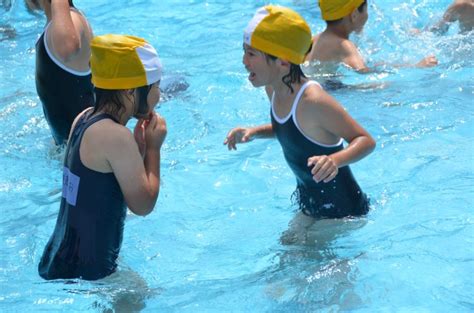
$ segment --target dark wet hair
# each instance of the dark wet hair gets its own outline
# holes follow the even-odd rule
[[[337,24],[342,21],[343,18],[341,18],[339,19],[330,21],[326,21],[326,24],[329,25],[333,25]],[[364,10],[364,8],[367,4],[367,0],[364,0],[361,4],[357,9],[361,14],[363,10]]]
[[[289,73],[282,78],[282,82],[290,89],[293,94],[294,90],[291,85],[295,83],[301,83],[301,79],[306,77],[301,69],[300,65],[294,64],[290,62],[290,69]],[[268,64],[269,60],[274,61],[278,58],[274,56],[266,53],[264,53],[265,56]],[[312,50],[312,45],[311,44],[307,52],[308,53]]]
[[[95,100],[94,109],[92,114],[104,109],[110,114],[115,116],[119,116],[125,110],[125,106],[122,102],[120,94],[120,90],[110,90],[94,87],[95,96]],[[138,107],[135,113],[143,114],[147,113],[148,109],[148,103],[147,101],[148,95],[153,85],[147,85],[140,87],[136,88],[138,95]]]
[[[94,87],[95,99],[94,109],[92,113],[93,114],[97,112],[106,108],[108,113],[115,116],[119,116],[125,110],[125,106],[122,102],[120,94],[120,90],[111,90]]]

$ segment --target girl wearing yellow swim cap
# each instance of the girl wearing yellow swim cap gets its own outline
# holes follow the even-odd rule
[[[313,221],[320,218],[333,218],[366,214],[370,203],[354,178],[348,165],[357,161],[371,153],[375,146],[375,141],[344,109],[337,101],[324,91],[319,84],[306,78],[299,68],[311,44],[311,33],[307,24],[301,16],[292,10],[283,7],[267,6],[259,9],[244,32],[244,52],[243,63],[249,74],[248,80],[256,87],[265,87],[271,106],[271,123],[254,127],[238,127],[231,130],[224,141],[229,150],[235,150],[237,144],[248,142],[256,138],[271,138],[276,137],[282,147],[285,158],[296,177],[297,185],[295,193],[301,212]],[[349,144],[344,148],[343,140]]]
[[[95,87],[95,106],[85,110],[75,118],[69,138],[64,164],[62,198],[56,226],[50,240],[46,246],[39,265],[39,274],[46,279],[57,279],[80,278],[88,280],[95,280],[103,278],[113,273],[117,266],[116,261],[120,250],[127,207],[136,215],[147,215],[153,210],[158,197],[160,182],[160,151],[167,132],[165,120],[153,111],[160,98],[159,84],[161,77],[161,64],[156,51],[149,43],[138,37],[119,35],[105,35],[96,37],[91,42],[91,60],[92,82]],[[133,133],[125,126],[133,116],[139,119]]]

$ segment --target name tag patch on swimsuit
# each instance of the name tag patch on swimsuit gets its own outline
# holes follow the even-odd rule
[[[64,167],[63,174],[63,184],[62,197],[71,205],[75,206],[76,204],[78,192],[79,185],[80,181],[80,177],[74,174],[66,167]]]

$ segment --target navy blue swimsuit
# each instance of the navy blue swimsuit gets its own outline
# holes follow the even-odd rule
[[[327,145],[316,142],[303,134],[298,125],[296,119],[296,109],[300,98],[306,88],[311,84],[319,84],[313,81],[309,81],[302,86],[295,99],[290,113],[286,118],[281,119],[275,114],[273,100],[272,101],[271,120],[273,130],[282,147],[285,159],[297,178],[297,187],[295,193],[296,199],[304,214],[317,218],[337,218],[349,216],[356,216],[366,214],[369,208],[369,202],[366,196],[362,191],[352,174],[349,166],[340,167],[336,177],[328,183],[321,182],[317,183],[312,179],[311,168],[307,166],[307,161],[309,157],[320,155],[330,155],[344,148],[342,138],[339,143],[332,145]]]
[[[55,279],[80,278],[88,280],[96,280],[109,275],[115,271],[117,265],[116,260],[120,250],[123,234],[124,221],[126,216],[126,207],[123,195],[114,173],[101,173],[90,169],[83,165],[79,152],[83,134],[89,126],[103,119],[109,118],[115,120],[110,116],[105,114],[89,117],[91,109],[79,119],[68,143],[64,165],[62,198],[59,213],[54,231],[44,250],[39,266],[39,275],[45,279]]]
[[[47,45],[46,36],[48,28],[47,26],[36,44],[36,71],[35,76],[37,93],[42,103],[45,117],[49,125],[56,144],[59,145],[66,143],[68,138],[71,126],[76,116],[85,109],[94,105],[93,86],[91,82],[91,72],[80,72],[69,69],[59,62],[49,50]]]

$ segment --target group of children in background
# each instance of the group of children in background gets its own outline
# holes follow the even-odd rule
[[[72,0],[25,0],[29,8],[44,10],[48,23],[37,44],[36,86],[45,114],[57,145],[67,143],[64,165],[62,199],[55,229],[45,249],[39,265],[39,273],[44,279],[77,278],[92,280],[103,278],[116,271],[127,207],[135,214],[147,216],[155,207],[160,187],[160,150],[166,136],[166,121],[153,110],[160,98],[161,62],[155,49],[143,39],[124,35],[105,35],[93,37],[91,27],[82,13],[75,8]],[[361,32],[368,18],[368,6],[366,0],[319,0],[319,6],[327,27],[323,32],[313,37],[309,25],[297,12],[281,6],[269,5],[259,8],[244,31],[243,50],[243,65],[249,74],[248,79],[254,87],[264,87],[271,105],[270,123],[253,127],[238,127],[229,131],[223,143],[232,151],[237,145],[259,138],[276,138],[281,145],[285,159],[296,177],[296,196],[302,215],[311,220],[365,215],[369,209],[369,200],[356,181],[349,166],[370,154],[376,148],[374,139],[346,110],[315,81],[308,78],[305,74],[322,71],[331,72],[341,64],[363,73],[371,71],[349,36],[354,32]],[[441,22],[430,29],[444,32],[453,21],[458,20],[462,31],[473,30],[474,0],[456,0],[448,9]],[[428,56],[412,66],[421,67],[435,66],[438,62],[435,56]],[[132,133],[125,125],[132,117],[139,119]]]

